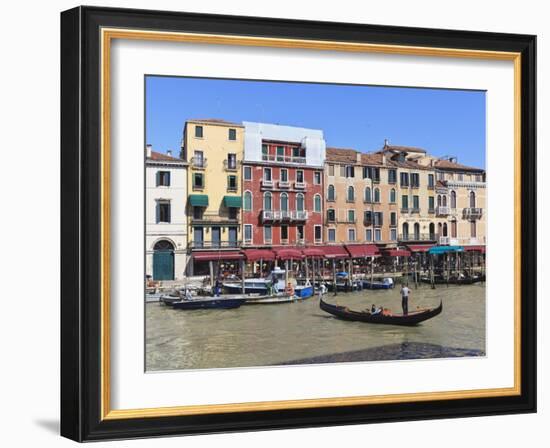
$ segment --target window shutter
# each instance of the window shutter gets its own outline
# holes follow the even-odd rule
[[[167,177],[167,184],[165,185],[170,186],[171,184],[171,172],[169,171],[166,173]]]

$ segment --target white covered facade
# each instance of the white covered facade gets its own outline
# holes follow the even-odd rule
[[[185,209],[187,193],[187,162],[169,154],[164,154],[153,151],[149,144],[146,148],[145,190],[146,256],[146,276],[150,279],[157,281],[181,280],[185,275],[187,263],[187,218]]]

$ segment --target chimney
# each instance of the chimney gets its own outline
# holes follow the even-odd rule
[[[168,150],[167,151],[167,155],[171,157],[172,157],[172,150],[170,149]]]
[[[386,139],[384,141],[384,148],[388,147],[389,145],[389,141],[390,140]]]
[[[386,153],[382,153],[382,165],[386,165]]]
[[[359,163],[360,164],[362,160],[362,153],[358,151],[356,153],[356,159],[357,163]]]
[[[147,144],[146,147],[146,156],[147,158],[151,158],[152,149],[152,145],[151,144]]]

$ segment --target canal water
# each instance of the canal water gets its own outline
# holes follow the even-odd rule
[[[230,310],[201,310],[185,311],[154,303],[146,303],[146,370],[151,371],[179,369],[197,369],[258,366],[309,363],[366,361],[485,355],[485,284],[463,286],[451,286],[439,285],[435,290],[424,284],[412,290],[409,300],[409,312],[417,308],[436,307],[443,298],[443,312],[438,316],[415,327],[404,327],[343,321],[321,311],[317,296],[299,302],[267,305],[246,305]],[[359,310],[381,305],[401,314],[401,302],[398,286],[394,290],[364,291],[348,293],[327,294],[324,301],[348,306],[352,309]]]

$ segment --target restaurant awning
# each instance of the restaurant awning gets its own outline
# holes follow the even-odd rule
[[[274,248],[273,251],[274,251],[277,258],[281,260],[300,259],[304,257],[301,250],[292,248]]]
[[[377,246],[373,244],[355,244],[353,245],[347,245],[345,246],[352,258],[360,258],[376,256],[381,255]]]
[[[246,261],[272,260],[276,259],[275,258],[275,254],[273,251],[266,249],[246,249],[243,251]]]
[[[345,258],[349,258],[350,256],[347,250],[341,244],[340,246],[336,245],[334,246],[323,246],[319,248],[324,252],[324,256],[327,258],[332,259]]]
[[[191,194],[193,195],[189,195],[189,203],[191,206],[206,207],[208,206],[208,195],[207,195]]]
[[[389,249],[383,251],[383,254],[387,256],[403,256],[407,257],[411,255],[411,252],[407,250],[401,249]]]
[[[312,247],[314,248],[306,248],[302,249],[302,253],[307,257],[324,257],[325,255],[324,251],[321,249],[317,247]]]
[[[225,195],[223,199],[223,204],[224,202],[225,207],[232,208],[241,208],[242,206],[242,198],[239,196],[229,196]]]
[[[238,260],[244,258],[243,254],[237,251],[206,251],[202,252],[193,252],[193,258],[197,261],[207,261],[230,260]]]
[[[412,252],[428,252],[433,246],[434,245],[424,244],[422,245],[407,245],[408,249]]]
[[[438,255],[448,253],[458,252],[462,252],[464,250],[462,246],[435,246],[431,248],[430,248],[428,252],[429,254],[434,255]]]
[[[483,253],[485,253],[486,249],[484,245],[473,245],[471,246],[463,246],[463,249],[466,251],[475,251]]]

